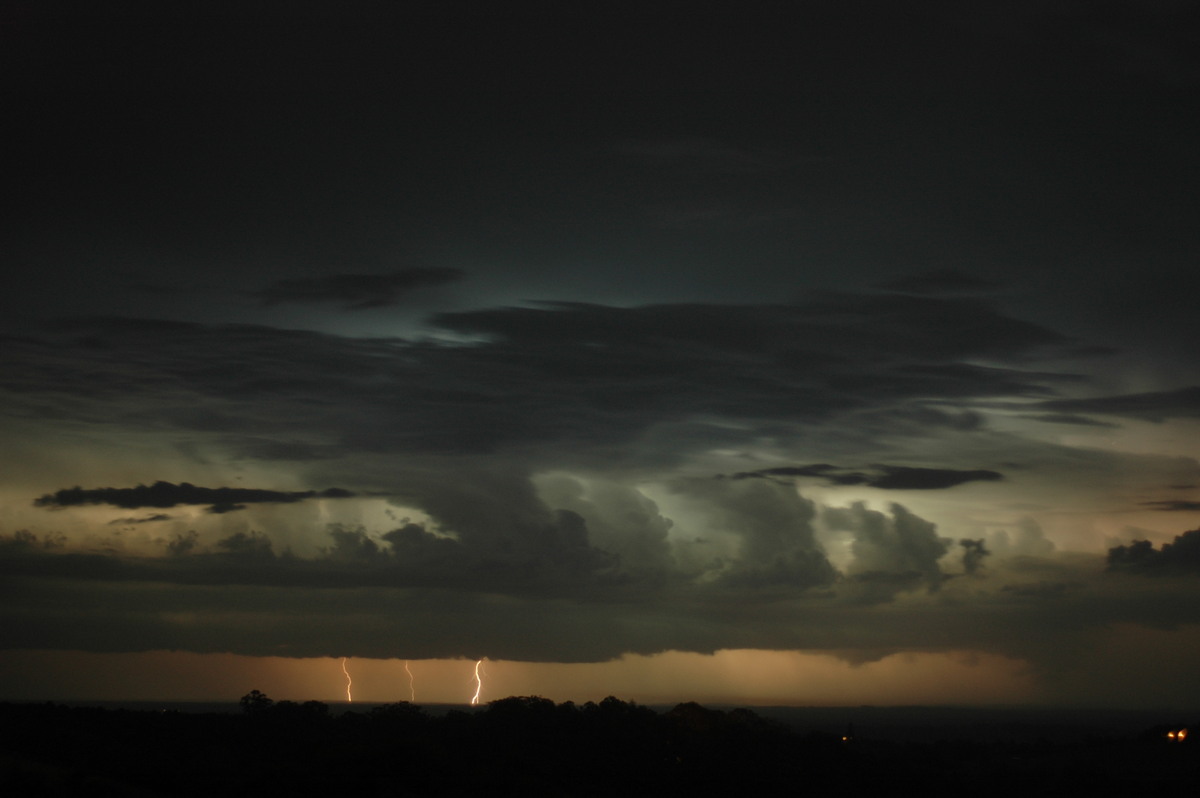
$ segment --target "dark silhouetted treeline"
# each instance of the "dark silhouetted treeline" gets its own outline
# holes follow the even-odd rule
[[[0,795],[141,796],[180,795],[558,795],[563,796],[793,794],[806,795],[1064,795],[1084,793],[1143,795],[1162,790],[1191,790],[1200,776],[1200,733],[1181,741],[1166,734],[1181,727],[1154,728],[1132,738],[1096,737],[1065,743],[973,741],[897,742],[797,731],[748,710],[717,711],[688,702],[663,713],[614,698],[579,706],[535,697],[509,697],[472,712],[454,710],[437,717],[406,701],[333,716],[322,702],[277,702],[255,690],[241,699],[241,714],[137,711],[26,704],[0,704]]]

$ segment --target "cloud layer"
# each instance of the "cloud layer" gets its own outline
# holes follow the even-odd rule
[[[213,325],[112,318],[78,319],[8,343],[0,385],[12,421],[169,436],[200,470],[213,459],[334,488],[285,491],[162,481],[130,487],[64,489],[27,498],[37,528],[79,511],[179,508],[173,515],[100,518],[116,537],[60,538],[48,532],[9,532],[0,541],[0,565],[17,601],[4,611],[8,646],[125,650],[161,647],[260,654],[434,657],[487,655],[525,660],[596,661],[631,652],[749,648],[834,650],[855,662],[905,650],[981,650],[1052,666],[1056,646],[1087,646],[1088,635],[1114,621],[1191,624],[1200,618],[1177,598],[1196,591],[1190,582],[1147,593],[1131,574],[1157,572],[1151,562],[1180,560],[1175,548],[1114,554],[1072,554],[1055,547],[1035,523],[989,504],[992,521],[944,524],[909,506],[909,497],[960,496],[968,502],[1057,479],[1056,490],[1097,492],[1129,462],[993,429],[989,414],[1012,406],[1107,414],[1120,400],[1064,398],[1087,380],[1048,366],[1079,342],[1010,316],[980,298],[838,293],[777,305],[694,304],[629,307],[560,303],[441,314],[432,323],[458,340],[353,338],[248,325]],[[1194,460],[1138,460],[1146,485],[1121,505],[1132,510],[1154,506],[1153,485],[1196,484]],[[386,520],[340,523],[320,515],[364,511],[384,502]]]

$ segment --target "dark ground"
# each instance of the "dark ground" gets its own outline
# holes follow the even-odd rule
[[[476,713],[452,710],[436,715],[404,702],[336,713],[323,703],[274,702],[256,691],[243,698],[241,713],[156,711],[36,704],[0,704],[0,794],[95,796],[236,795],[443,795],[447,794],[600,795],[790,794],[819,795],[1067,795],[1085,793],[1143,795],[1162,790],[1192,790],[1200,777],[1200,733],[1181,743],[1167,740],[1166,731],[1183,726],[1165,723],[1120,733],[1110,724],[1089,724],[1087,712],[1055,724],[1047,711],[1012,715],[1009,722],[982,727],[968,710],[910,710],[905,714],[872,708],[842,710],[850,720],[838,733],[825,730],[838,710],[819,710],[809,731],[744,709],[716,710],[689,703],[661,712],[613,698],[580,706],[533,697],[514,697],[495,701]],[[909,717],[908,726],[885,722]]]

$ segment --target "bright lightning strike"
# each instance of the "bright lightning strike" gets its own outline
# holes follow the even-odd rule
[[[479,704],[482,687],[482,673],[481,668],[484,660],[481,659],[476,662],[474,672],[476,684],[476,690],[470,702],[471,705],[477,705]]]
[[[410,686],[410,701],[415,703],[415,679],[409,667],[409,662],[407,659],[404,665],[406,673],[408,674]]]
[[[352,680],[346,666],[347,657],[343,657],[341,661],[342,670],[346,677],[347,682],[346,687],[346,694],[348,703],[353,701],[351,691]]]

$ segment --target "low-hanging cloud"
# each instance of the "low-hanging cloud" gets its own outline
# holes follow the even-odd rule
[[[183,505],[208,505],[208,513],[224,513],[245,508],[249,503],[293,503],[315,498],[328,499],[342,499],[354,497],[355,493],[339,488],[331,488],[320,491],[283,492],[274,490],[224,487],[216,488],[201,487],[185,482],[175,484],[163,481],[157,481],[149,486],[142,484],[132,488],[105,488],[85,489],[78,487],[60,490],[37,498],[33,504],[38,507],[51,508],[104,504],[127,509],[146,508],[167,508]],[[156,515],[138,522],[164,520],[168,516]]]

